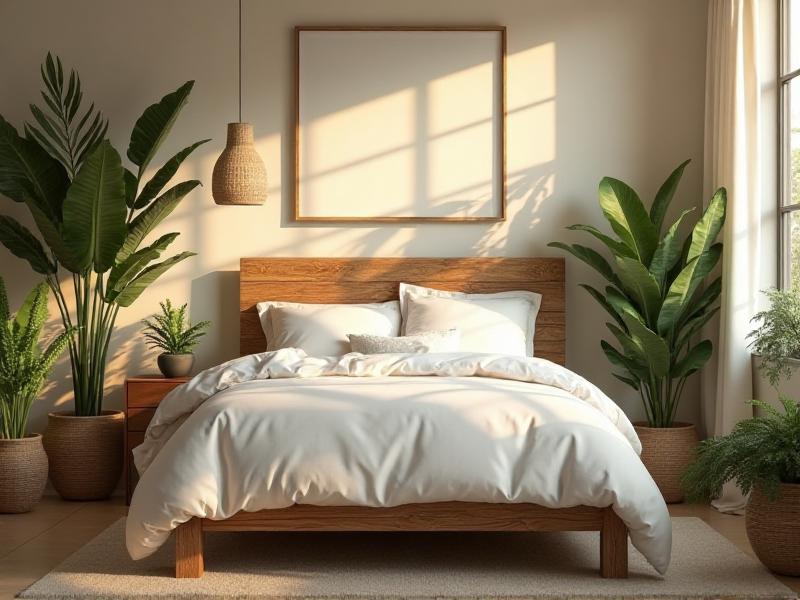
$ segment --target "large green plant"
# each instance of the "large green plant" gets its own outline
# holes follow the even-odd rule
[[[773,289],[765,292],[770,302],[769,309],[757,313],[751,320],[759,326],[746,336],[751,340],[750,346],[756,354],[762,356],[760,367],[773,387],[777,387],[781,379],[790,377],[795,367],[787,361],[788,358],[800,359],[800,290],[781,290]]]
[[[4,281],[0,277],[0,438],[22,438],[26,435],[27,425],[31,405],[38,395],[54,363],[68,346],[73,330],[64,331],[56,337],[43,352],[40,347],[39,339],[48,314],[47,310],[48,288],[46,284],[40,284],[29,294],[16,314],[10,314]]]
[[[25,124],[25,138],[0,115],[0,193],[28,207],[45,245],[16,219],[0,214],[0,240],[13,254],[28,261],[35,272],[42,274],[55,295],[65,328],[78,330],[69,343],[76,414],[83,416],[99,414],[102,409],[104,376],[109,342],[119,309],[131,305],[151,283],[173,266],[195,253],[185,251],[159,262],[155,262],[179,234],[170,232],[147,244],[146,238],[200,182],[196,180],[181,182],[163,191],[186,157],[207,139],[195,143],[168,159],[146,183],[143,176],[188,99],[193,84],[191,80],[146,109],[135,124],[126,153],[133,170],[124,167],[120,155],[105,138],[107,123],[93,105],[84,111],[80,78],[73,70],[67,79],[60,59],[48,55],[42,69],[44,109],[30,105],[35,124]],[[69,301],[62,285],[62,272],[72,275],[72,297]]]
[[[655,427],[670,427],[674,419],[686,380],[710,358],[713,344],[707,339],[696,343],[692,340],[719,308],[713,306],[721,291],[721,277],[704,287],[703,283],[721,258],[722,244],[714,242],[724,223],[726,206],[726,190],[721,188],[716,191],[705,212],[684,240],[681,236],[681,225],[692,210],[686,210],[664,231],[664,220],[688,160],[674,170],[659,189],[648,212],[633,189],[621,181],[608,177],[602,179],[599,186],[600,207],[616,238],[607,235],[590,225],[572,225],[568,229],[587,232],[605,245],[612,257],[611,262],[591,247],[554,242],[549,245],[569,252],[596,270],[609,283],[603,293],[590,285],[581,284],[614,320],[606,324],[618,344],[618,348],[603,340],[600,345],[612,365],[623,372],[613,374],[641,394],[649,425]]]
[[[772,499],[776,498],[780,489],[780,483],[800,484],[800,404],[786,397],[780,397],[784,409],[782,413],[765,403],[754,399],[751,403],[760,407],[765,415],[740,421],[729,435],[703,441],[698,448],[696,458],[683,476],[682,482],[690,501],[708,500],[720,495],[724,483],[733,480],[746,495],[755,487]]]

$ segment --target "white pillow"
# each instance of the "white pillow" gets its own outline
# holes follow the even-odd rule
[[[488,294],[472,294],[446,291],[400,283],[400,302],[404,335],[412,335],[425,331],[458,328],[460,332],[460,352],[475,352],[498,353],[520,356],[533,356],[533,344],[536,318],[541,304],[541,295],[530,291],[511,291]]]
[[[369,304],[308,304],[273,301],[266,301],[257,304],[257,309],[267,342],[267,352],[289,347],[300,348],[311,356],[339,356],[350,352],[350,343],[346,334],[353,332],[385,336],[398,336],[401,324],[399,305],[397,301]]]
[[[403,353],[454,352],[459,351],[459,331],[454,329],[439,331],[432,331],[410,336],[390,337],[365,334],[348,334],[350,342],[352,351],[364,354]]]

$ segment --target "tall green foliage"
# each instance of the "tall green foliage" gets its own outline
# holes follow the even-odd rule
[[[618,347],[602,339],[601,347],[612,365],[621,372],[613,374],[641,394],[649,424],[654,427],[670,427],[673,423],[687,378],[700,369],[711,356],[712,345],[709,339],[694,343],[694,337],[719,309],[714,305],[721,291],[721,277],[704,286],[704,282],[720,260],[722,245],[716,239],[724,223],[726,207],[726,190],[721,188],[716,191],[706,210],[685,239],[681,235],[681,227],[691,210],[684,211],[666,228],[664,221],[688,160],[675,169],[659,189],[648,211],[633,189],[621,181],[608,177],[602,179],[599,186],[600,207],[615,236],[610,236],[589,225],[572,225],[568,229],[587,232],[601,242],[611,254],[610,263],[602,254],[587,246],[554,242],[548,245],[567,251],[596,270],[608,283],[603,292],[586,284],[581,285],[613,318],[606,324]]]
[[[0,115],[0,193],[28,207],[41,237],[37,236],[10,216],[0,215],[0,242],[44,277],[56,297],[64,327],[78,332],[69,342],[76,415],[98,415],[102,409],[104,379],[108,347],[119,308],[130,306],[157,277],[195,253],[183,252],[156,262],[178,235],[170,232],[149,243],[146,238],[200,182],[194,179],[164,189],[187,156],[207,139],[194,143],[167,160],[149,180],[145,180],[146,171],[188,99],[194,82],[188,82],[146,109],[134,126],[127,152],[132,169],[125,167],[119,154],[105,138],[107,123],[93,105],[84,110],[80,77],[73,70],[67,78],[61,62],[49,54],[42,69],[44,109],[30,105],[35,124],[26,124],[24,137]],[[65,271],[72,279],[72,298],[68,301],[61,275]]]
[[[48,286],[42,282],[27,297],[16,315],[10,315],[4,280],[0,277],[0,438],[21,438],[25,436],[30,409],[53,365],[69,344],[73,331],[69,330],[58,335],[44,351],[40,347],[39,341],[47,315]]]

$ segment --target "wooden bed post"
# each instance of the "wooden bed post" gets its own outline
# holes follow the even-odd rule
[[[604,512],[602,528],[600,532],[600,550],[601,576],[605,578],[628,578],[628,530],[623,521],[613,512],[612,507],[607,507]]]
[[[175,558],[176,578],[198,578],[204,575],[202,519],[194,518],[178,526],[175,532],[176,551]]]

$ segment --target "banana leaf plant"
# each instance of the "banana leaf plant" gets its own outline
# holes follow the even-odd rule
[[[573,225],[567,229],[586,232],[602,243],[610,254],[611,260],[588,246],[553,242],[548,245],[567,251],[596,270],[608,282],[603,292],[587,284],[580,284],[612,318],[606,324],[618,347],[603,339],[600,346],[611,364],[620,371],[615,376],[640,393],[650,427],[672,427],[687,378],[700,369],[710,358],[713,348],[710,340],[695,341],[696,336],[719,309],[715,304],[721,292],[721,276],[704,285],[720,258],[723,245],[715,241],[723,226],[726,212],[726,189],[719,188],[687,237],[681,238],[681,227],[692,209],[682,211],[674,223],[664,230],[664,220],[688,160],[676,168],[659,189],[648,211],[634,190],[621,181],[606,176],[599,184],[599,205],[615,236],[610,236],[589,225]]]
[[[204,140],[191,144],[161,165],[147,181],[144,175],[189,97],[194,81],[189,81],[147,108],[135,124],[126,154],[133,168],[127,168],[106,137],[108,123],[93,104],[84,109],[80,76],[72,70],[67,78],[60,59],[49,54],[41,68],[43,108],[31,103],[32,123],[25,123],[23,136],[0,115],[0,195],[26,205],[38,230],[38,237],[14,218],[0,214],[0,243],[42,275],[55,296],[65,330],[76,331],[69,344],[76,415],[97,416],[102,410],[104,381],[108,347],[119,309],[131,305],[160,275],[195,253],[183,252],[158,260],[179,234],[168,233],[151,242],[146,238],[200,182],[196,180],[180,182],[164,190],[182,163]]]

